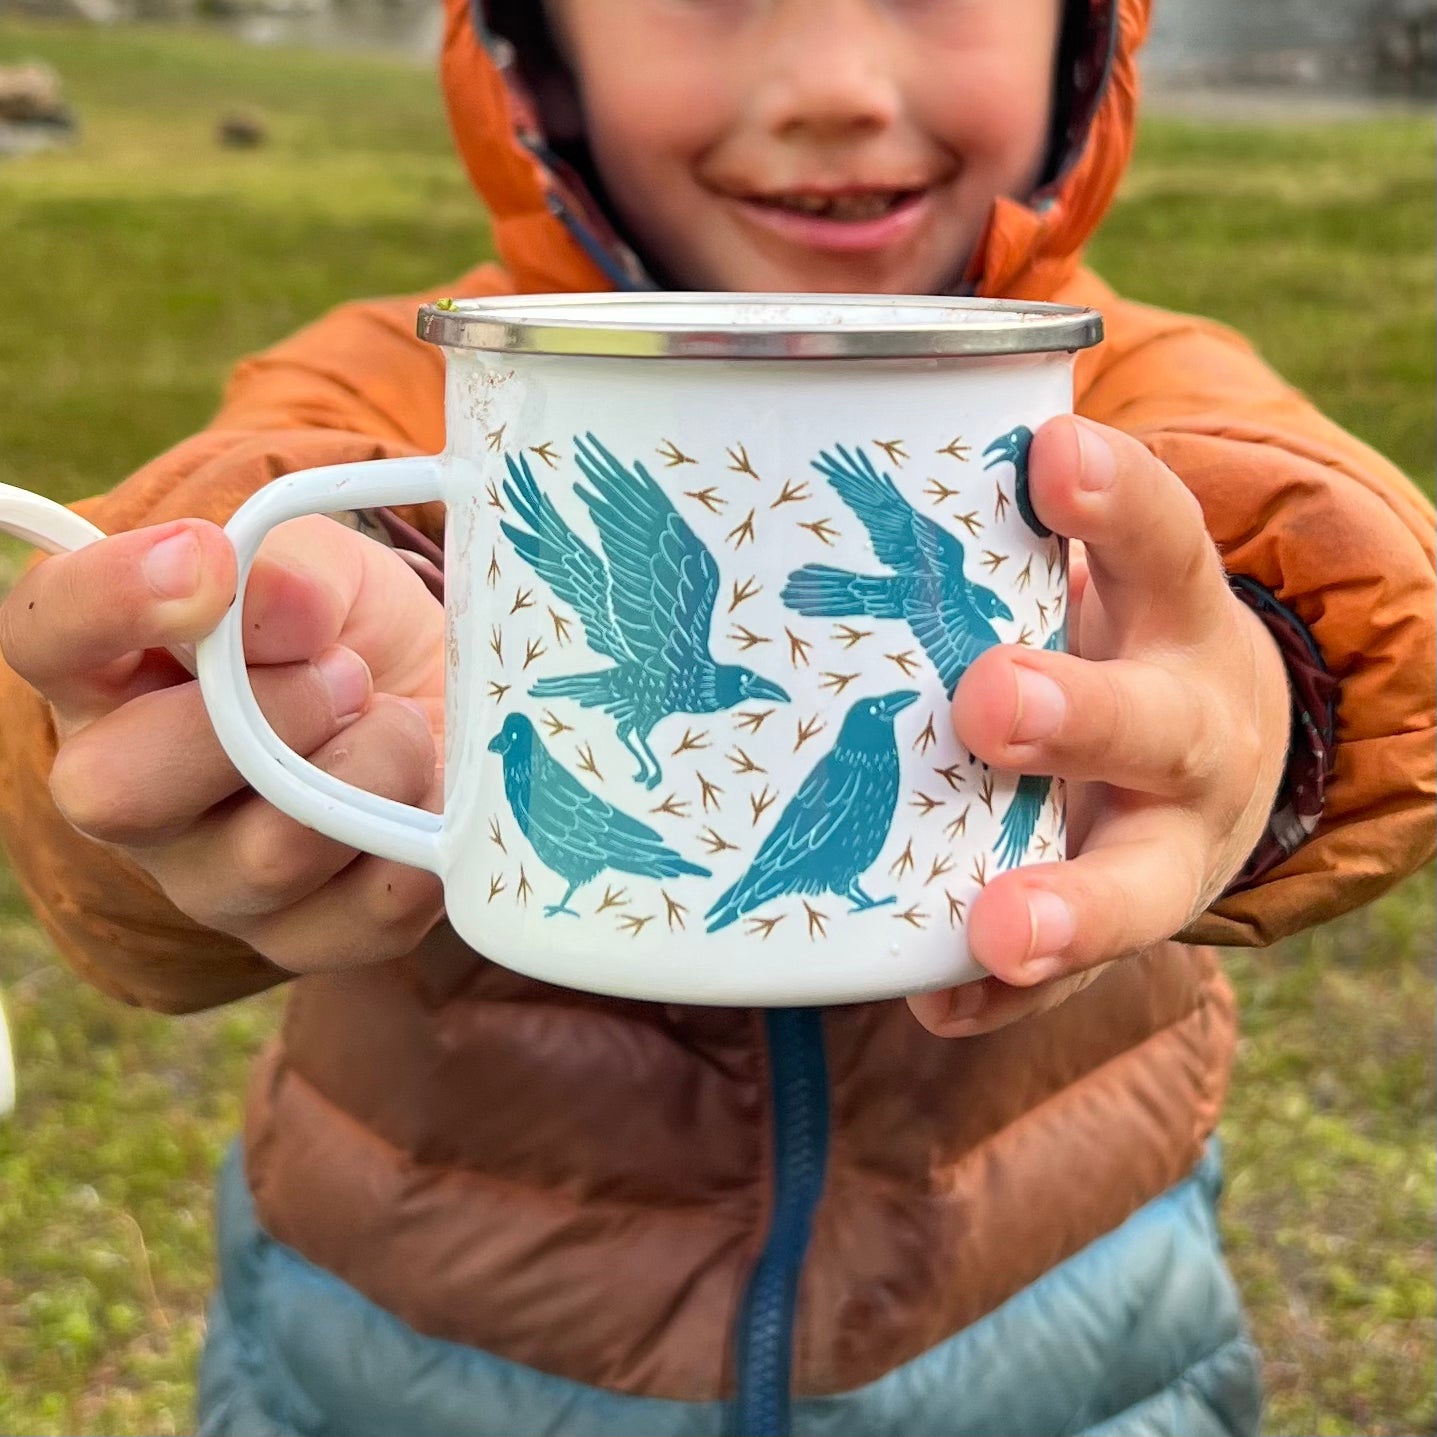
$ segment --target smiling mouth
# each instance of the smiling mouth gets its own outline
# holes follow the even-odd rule
[[[838,223],[863,223],[881,219],[897,211],[923,194],[922,188],[878,188],[828,193],[809,191],[783,192],[743,196],[751,203],[761,207],[808,218],[826,219]]]

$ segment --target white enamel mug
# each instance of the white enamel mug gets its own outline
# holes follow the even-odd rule
[[[239,602],[198,650],[198,677],[217,736],[247,781],[280,809],[339,842],[440,875],[451,925],[477,952],[542,981],[660,1001],[755,1005],[838,1003],[908,994],[981,977],[965,943],[965,916],[980,887],[1005,868],[1064,856],[1062,785],[990,771],[953,738],[948,701],[962,671],[990,644],[1064,645],[1067,555],[1027,502],[1027,443],[1041,422],[1071,409],[1073,353],[1102,337],[1096,312],[1041,304],[893,297],[638,294],[511,297],[425,307],[418,332],[447,352],[447,449],[433,457],[351,464],[290,474],[259,491],[229,523],[243,581],[268,530],[297,515],[441,500],[447,506],[445,803],[441,816],[376,797],[328,776],[282,744],[258,709],[244,666]]]

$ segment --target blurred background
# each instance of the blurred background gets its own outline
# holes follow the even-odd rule
[[[436,4],[393,0],[0,0],[0,479],[69,500],[104,489],[206,421],[232,363],[344,299],[444,283],[487,253],[486,221],[453,159],[430,66],[440,31]],[[1430,495],[1434,479],[1434,191],[1437,0],[1161,0],[1147,62],[1148,116],[1125,190],[1090,258],[1126,294],[1234,322],[1330,415],[1395,459]],[[1225,1237],[1268,1361],[1270,1434],[1411,1434],[1437,1431],[1434,1362],[1434,1218],[1437,1214],[1437,1094],[1434,1090],[1434,875],[1429,869],[1368,910],[1269,951],[1229,953],[1246,1027],[1224,1132],[1229,1174]],[[248,1060],[274,1026],[281,1001],[273,996],[179,1021],[128,1011],[81,986],[55,958],[0,860],[0,988],[12,1019],[20,1074],[18,1111],[0,1124],[0,1433],[171,1433],[189,1430],[193,1373],[211,1278],[210,1173],[236,1128]],[[14,579],[26,551],[0,539],[0,592]]]

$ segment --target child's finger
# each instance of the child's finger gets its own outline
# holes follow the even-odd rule
[[[1065,862],[1021,869],[992,880],[972,904],[967,931],[973,957],[993,975],[1014,986],[1029,986],[1148,949],[1183,929],[1203,902],[1206,875],[1201,856],[1205,848],[1194,819],[1165,805],[1111,809],[1095,823],[1082,855]]]
[[[0,613],[0,648],[9,664],[54,706],[68,729],[157,686],[157,680],[136,681],[144,652],[196,640],[211,631],[232,600],[235,583],[234,552],[220,528],[202,521],[188,520],[118,535],[71,554],[52,557],[25,574]],[[279,526],[266,541],[247,583],[243,627],[246,656],[251,664],[283,664],[311,659],[344,636],[395,689],[394,670],[412,670],[416,655],[438,645],[439,609],[412,571],[384,547],[325,517],[307,517]]]
[[[136,847],[163,842],[245,786],[211,728],[197,683],[191,682],[142,696],[97,719],[61,745],[51,772],[51,791],[58,807],[75,828],[101,841]],[[283,741],[303,754],[315,750],[367,707],[372,692],[369,672],[361,659],[349,650],[336,647],[314,664],[278,666],[250,671],[257,699]]]
[[[443,915],[442,881],[427,872],[363,854],[311,897],[276,914],[243,936],[247,942],[277,966],[296,973],[326,971],[342,966],[347,968],[401,957],[412,952]],[[347,936],[338,959],[333,935],[339,931]]]
[[[920,1023],[937,1036],[949,1038],[969,1038],[998,1030],[1024,1018],[1032,1017],[1058,1006],[1100,976],[1108,965],[1099,966],[1030,987],[1014,987],[992,977],[938,992],[915,995],[908,999],[909,1006]]]
[[[1041,519],[1057,532],[1084,542],[1089,574],[1116,632],[1151,636],[1182,643],[1199,641],[1213,632],[1227,610],[1228,594],[1220,558],[1207,532],[1200,504],[1179,478],[1133,437],[1087,420],[1065,416],[1042,426],[1030,449],[1030,494]]]
[[[1198,792],[1231,756],[1224,752],[1211,710],[1183,677],[1157,665],[1133,660],[1088,661],[1074,656],[1004,645],[982,654],[962,677],[953,700],[954,726],[960,742],[987,763],[1005,770],[1093,780],[1161,797],[1184,798]]]
[[[414,571],[391,549],[323,516],[308,516],[277,527],[267,539],[253,569],[247,591],[244,624],[246,654],[250,662],[271,663],[305,659],[336,642],[358,651],[370,666],[377,689],[400,694],[438,689],[440,681],[434,671],[443,661],[443,610]]]
[[[104,692],[130,679],[141,651],[194,641],[211,630],[234,597],[235,555],[223,531],[209,523],[187,520],[114,536],[72,553],[53,556],[24,574],[0,612],[0,648],[8,664],[56,707],[94,707]]]
[[[266,538],[252,566],[246,583],[243,633],[246,658],[250,664],[276,664],[303,661],[340,641],[365,578],[365,546],[378,547],[374,542],[325,516],[307,516],[278,525]]]
[[[146,864],[173,901],[198,922],[229,932],[288,908],[314,894],[355,859],[357,851],[315,832],[253,794],[210,815],[162,853],[146,857]],[[435,772],[435,749],[426,720],[412,704],[381,695],[363,717],[307,755],[310,761],[327,772],[366,791],[402,803],[420,803],[429,795]],[[214,875],[225,874],[224,885],[216,886]]]

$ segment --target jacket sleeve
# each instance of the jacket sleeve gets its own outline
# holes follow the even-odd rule
[[[1108,339],[1078,365],[1078,411],[1137,436],[1195,492],[1230,574],[1260,586],[1306,627],[1335,685],[1335,746],[1322,814],[1310,838],[1250,886],[1227,893],[1182,936],[1189,940],[1230,944],[1267,943],[1370,902],[1433,855],[1434,839],[1434,530],[1432,507],[1409,480],[1375,452],[1322,416],[1305,397],[1281,381],[1239,336],[1219,325],[1119,301],[1110,295],[1083,297],[1106,311]]]
[[[222,524],[252,492],[283,473],[333,463],[435,452],[443,446],[443,359],[413,333],[417,308],[429,295],[344,306],[270,351],[239,365],[211,427],[159,457],[108,494],[75,506],[108,534],[184,517],[202,517]],[[0,841],[38,918],[64,958],[90,983],[123,1001],[167,1012],[192,1011],[230,1001],[278,983],[288,976],[239,941],[195,925],[170,904],[152,881],[117,850],[85,838],[67,824],[50,801],[48,777],[56,746],[49,708],[36,693],[0,662]],[[500,271],[485,268],[458,282],[449,294],[493,293],[508,288]],[[437,533],[438,515],[413,515],[420,527]]]

